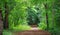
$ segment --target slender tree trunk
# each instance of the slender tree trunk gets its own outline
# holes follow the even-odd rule
[[[54,20],[55,14],[55,9],[54,11],[55,2],[53,0],[52,7],[52,28],[54,31],[55,23],[54,25],[55,22],[55,18]],[[56,35],[57,34],[53,32],[52,35]]]
[[[2,35],[3,26],[2,15],[2,10],[0,8],[0,35]]]
[[[48,19],[48,13],[46,11],[46,20],[47,26],[47,30],[49,30],[49,26]]]
[[[54,5],[55,2],[53,2],[52,7],[52,26],[54,30],[54,18],[55,14]]]
[[[52,27],[54,30],[54,11],[52,9]]]
[[[4,25],[4,29],[8,29],[8,12],[7,3],[5,3],[5,14]]]
[[[44,4],[46,12],[46,18],[47,28],[47,32],[49,28],[48,18],[48,14],[47,10],[48,12],[48,8],[47,4]]]

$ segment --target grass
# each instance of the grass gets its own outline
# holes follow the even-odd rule
[[[12,32],[7,30],[3,30],[3,35],[13,35],[13,33]]]
[[[26,25],[19,25],[17,26],[12,28],[12,30],[19,31],[30,30],[32,28],[30,26]]]
[[[30,30],[32,28],[30,26],[26,25],[18,25],[18,26],[11,28],[13,29],[3,30],[3,35],[14,35],[13,32],[15,31],[19,31]]]

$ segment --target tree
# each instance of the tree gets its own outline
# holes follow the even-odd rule
[[[9,3],[15,3],[15,0],[11,1],[13,0],[8,1],[10,0],[6,0],[4,3],[5,12],[5,16],[3,20],[4,22],[4,29],[7,29],[9,25],[8,22],[8,18],[9,12],[14,8],[14,4],[13,6]],[[9,5],[10,5],[10,6],[9,7]]]
[[[0,28],[1,32],[0,30],[0,35],[2,35],[3,26],[2,15],[2,9],[0,9]]]
[[[2,16],[3,6],[4,5],[3,2],[5,1],[0,0],[1,1],[0,4],[0,35],[2,35],[3,27],[3,20]]]

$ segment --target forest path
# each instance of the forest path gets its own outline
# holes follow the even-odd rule
[[[36,27],[32,27],[31,30],[40,30]]]
[[[33,26],[32,28],[31,26],[31,30],[28,30],[19,32],[15,32],[15,35],[50,35],[50,33],[46,31],[42,30],[39,30],[38,27]]]
[[[31,28],[31,30],[39,30],[37,25],[32,25]]]

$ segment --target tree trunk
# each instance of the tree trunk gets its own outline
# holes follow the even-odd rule
[[[45,4],[44,4],[46,12],[46,18],[47,28],[47,32],[49,28],[48,17],[48,11],[47,13],[48,9],[47,3]]]
[[[2,10],[0,8],[0,35],[2,35],[3,26],[2,15]]]
[[[8,29],[8,12],[7,3],[5,3],[5,14],[4,25],[4,29]]]
[[[46,11],[46,19],[47,27],[47,31],[49,28],[48,17],[48,13]]]

